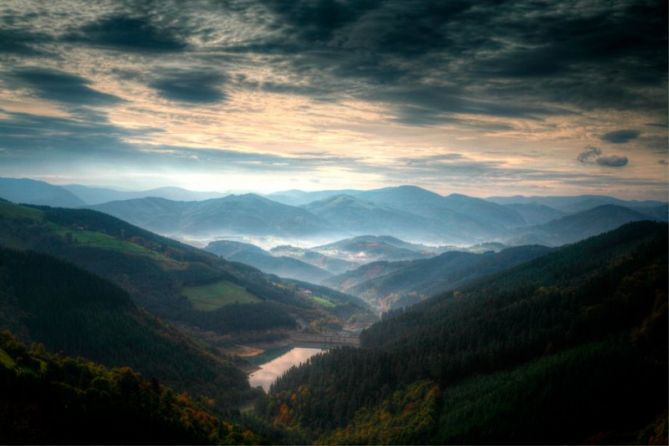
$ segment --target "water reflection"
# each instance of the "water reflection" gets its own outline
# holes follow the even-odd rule
[[[260,386],[267,392],[272,383],[287,370],[304,362],[311,357],[323,351],[323,349],[315,348],[294,348],[284,354],[264,364],[260,365],[260,369],[249,375],[249,382],[252,387],[256,387]]]

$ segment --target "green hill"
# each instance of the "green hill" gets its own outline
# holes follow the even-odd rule
[[[43,343],[49,350],[76,356],[82,356],[109,366],[129,366],[150,378],[157,378],[181,390],[186,390],[196,395],[203,394],[215,399],[218,407],[236,407],[254,395],[247,382],[246,376],[227,359],[210,353],[145,311],[138,309],[125,291],[107,281],[70,264],[45,255],[0,248],[0,328],[10,329],[26,341]]]
[[[21,249],[31,249],[63,259],[109,280],[127,291],[135,303],[162,318],[191,326],[224,334],[273,329],[296,328],[296,317],[308,322],[335,319],[341,325],[350,317],[372,317],[370,312],[357,299],[336,293],[332,297],[335,308],[325,307],[313,301],[310,296],[313,292],[310,285],[290,283],[242,264],[226,261],[212,254],[141,229],[113,217],[92,210],[18,206],[4,201],[0,205],[0,245]],[[229,293],[246,296],[243,302],[232,298]]]
[[[389,315],[362,333],[362,349],[340,349],[312,358],[307,364],[292,370],[278,380],[257,410],[273,422],[304,433],[311,438],[325,443],[515,443],[666,443],[667,421],[667,224],[637,222],[564,248],[464,288],[457,289]]]

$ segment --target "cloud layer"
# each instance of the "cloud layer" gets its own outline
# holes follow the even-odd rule
[[[170,1],[141,3],[68,1],[48,3],[6,1],[0,21],[0,84],[0,152],[5,174],[46,175],[59,159],[74,156],[77,167],[111,165],[150,177],[154,165],[192,182],[193,171],[214,178],[219,172],[264,175],[280,187],[320,185],[368,187],[402,181],[480,194],[502,182],[510,194],[524,190],[566,192],[618,189],[638,196],[662,192],[667,176],[661,161],[666,159],[667,85],[667,3],[647,0],[553,2],[549,1],[314,0],[278,1],[237,0],[189,2]],[[467,182],[468,175],[479,175],[488,183]],[[586,169],[575,177],[574,169]]]

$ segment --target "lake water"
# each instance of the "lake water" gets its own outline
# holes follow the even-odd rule
[[[285,372],[293,366],[301,364],[313,356],[325,350],[318,348],[302,348],[298,347],[291,349],[287,352],[265,363],[260,365],[260,369],[254,372],[249,375],[249,380],[251,387],[261,387],[267,392],[272,383]]]

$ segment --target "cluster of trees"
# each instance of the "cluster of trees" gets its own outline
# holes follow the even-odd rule
[[[405,310],[395,312],[362,333],[362,349],[341,349],[316,357],[280,378],[257,408],[267,418],[316,438],[345,443],[359,440],[401,442],[407,437],[417,442],[584,442],[598,435],[601,441],[636,441],[647,423],[653,427],[667,409],[667,224],[633,223],[610,233],[572,245],[468,287],[441,295]],[[413,384],[426,381],[438,387],[440,403],[431,428],[407,428],[392,438],[380,437],[383,424],[372,420],[387,420],[391,427],[404,413],[383,408],[411,391]]]
[[[295,328],[297,324],[294,319],[283,305],[270,301],[265,301],[259,303],[241,304],[235,303],[227,305],[216,310],[204,312],[192,312],[189,316],[189,320],[202,328],[220,333],[242,332],[251,330],[256,331],[268,330],[280,328]]]
[[[115,444],[256,444],[267,441],[253,431],[234,422],[224,421],[215,415],[213,403],[205,399],[196,400],[159,383],[156,379],[147,380],[128,367],[109,369],[84,359],[48,354],[41,345],[25,346],[7,331],[0,333],[0,442],[4,444]]]

